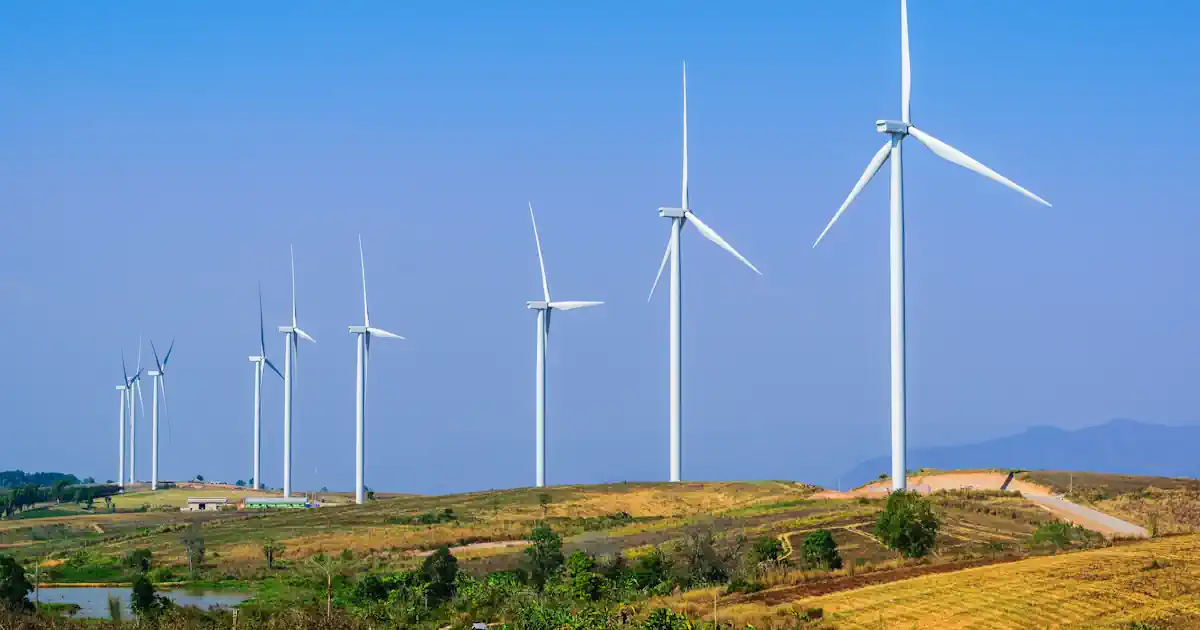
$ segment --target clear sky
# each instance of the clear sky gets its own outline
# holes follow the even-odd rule
[[[692,479],[790,478],[831,485],[858,461],[888,452],[888,242],[886,177],[873,183],[816,251],[809,248],[881,142],[873,121],[899,116],[899,3],[867,2],[494,2],[4,3],[0,18],[0,468],[64,470],[103,479],[115,477],[121,351],[134,364],[139,332],[163,347],[177,337],[161,451],[163,478],[248,479],[251,465],[252,366],[245,357],[257,351],[256,282],[264,284],[270,357],[281,363],[288,308],[288,244],[296,245],[300,323],[319,343],[301,346],[295,404],[295,486],[349,489],[353,482],[354,340],[345,327],[361,321],[356,234],[365,240],[373,323],[409,337],[373,345],[368,421],[368,485],[380,490],[434,492],[528,485],[533,481],[535,316],[523,304],[541,294],[526,201],[536,206],[554,297],[606,301],[606,306],[555,316],[549,349],[549,481],[563,483],[666,479],[668,471],[667,296],[645,303],[669,230],[655,210],[680,200],[680,62],[688,61],[692,207],[766,274],[760,278],[693,231],[684,240],[684,477]],[[1042,423],[1071,429],[1122,417],[1167,424],[1197,423],[1200,302],[1195,123],[1200,91],[1200,4],[1183,3],[910,0],[914,122],[1056,204],[1051,210],[908,144],[909,443],[925,447],[991,438]],[[264,482],[281,484],[282,387],[274,378],[264,394]],[[149,421],[139,418],[139,477],[149,477]]]

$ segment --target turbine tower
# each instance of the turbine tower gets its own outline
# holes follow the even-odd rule
[[[115,386],[120,393],[119,425],[119,461],[117,481],[119,488],[123,489],[125,484],[125,434],[127,403],[126,396],[128,388],[126,384]]]
[[[293,364],[298,358],[298,339],[303,339],[315,343],[314,339],[298,327],[296,301],[294,258],[294,248],[290,248],[291,256],[292,302],[292,317],[290,326],[279,326],[278,331],[285,334],[284,399],[284,412],[283,494],[285,498],[291,496],[291,442],[292,424]]]
[[[382,329],[371,327],[367,302],[365,263],[361,235],[359,235],[360,263],[362,273],[364,308],[364,324],[360,326],[349,326],[349,333],[357,335],[356,414],[356,466],[355,499],[357,504],[364,504],[365,494],[365,404],[370,343],[373,337],[403,339],[405,338]]]
[[[136,483],[135,468],[136,424],[136,416],[133,395],[136,389],[143,413],[145,412],[144,399],[141,394],[140,379],[142,374],[141,361],[141,340],[139,337],[139,357],[137,371],[131,378],[128,374],[122,354],[122,364],[126,387],[125,399],[127,407],[127,414],[129,421],[129,440],[128,449],[129,459],[128,480],[130,484]]]
[[[255,364],[254,407],[253,469],[252,478],[252,488],[256,490],[260,489],[261,479],[261,401],[262,379],[264,372],[264,366],[269,367],[282,379],[283,375],[273,363],[266,357],[265,340],[265,331],[263,313],[261,285],[258,290],[260,317],[260,353],[256,356],[250,356],[249,360]]]
[[[989,178],[1049,207],[1048,202],[956,149],[912,125],[910,114],[910,88],[911,84],[908,27],[906,0],[901,0],[901,56],[902,68],[901,121],[879,120],[876,124],[877,131],[888,135],[888,139],[875,155],[848,196],[814,244],[815,248],[860,192],[887,161],[891,159],[890,232],[891,401],[892,472],[893,490],[906,490],[906,397],[905,257],[903,183],[901,154],[902,142],[910,135],[939,157]]]
[[[151,343],[157,369],[146,372],[152,379],[152,465],[151,490],[158,490],[158,406],[159,390],[162,390],[164,405],[167,397],[165,389],[165,369],[173,349],[174,341],[173,339],[165,356],[160,363],[153,341]]]
[[[690,208],[688,190],[687,115],[686,78],[686,64],[684,64],[683,75],[683,151],[682,200],[680,208],[659,208],[659,216],[671,219],[671,231],[667,247],[648,299],[652,297],[664,269],[670,260],[671,266],[670,289],[670,481],[677,482],[681,480],[681,439],[682,401],[681,294],[682,288],[680,235],[685,224],[692,224],[705,237],[731,254],[761,276],[760,271],[711,228],[697,217]]]
[[[597,301],[561,301],[555,302],[551,300],[541,246],[531,201],[529,207],[538,255],[543,291],[543,301],[527,301],[527,308],[537,311],[536,376],[536,487],[544,487],[546,482],[545,471],[545,391],[546,381],[545,366],[546,346],[550,325],[551,311],[556,310],[564,311],[600,305],[604,303]]]

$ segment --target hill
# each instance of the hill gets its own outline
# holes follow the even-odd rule
[[[26,473],[20,470],[9,470],[0,472],[0,488],[8,489],[17,488],[31,484],[43,487],[49,487],[61,479],[65,479],[69,485],[79,485],[80,481],[75,475],[57,472],[48,472]]]
[[[1173,427],[1143,423],[1130,420],[1114,420],[1105,424],[1072,431],[1049,427],[1034,427],[1015,435],[963,446],[909,449],[907,466],[913,470],[920,468],[953,469],[1012,468],[1036,470],[1068,470],[1169,477],[1200,477],[1200,458],[1195,457],[1195,445],[1200,443],[1200,427]],[[880,473],[890,472],[890,457],[878,457],[862,463],[842,477],[852,484],[858,485],[877,478]]]

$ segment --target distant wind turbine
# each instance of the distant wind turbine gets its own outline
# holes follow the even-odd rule
[[[143,372],[141,365],[142,343],[139,336],[139,346],[137,370],[131,378],[125,367],[124,358],[122,354],[123,371],[125,372],[129,425],[129,463],[128,480],[130,484],[136,483],[135,453],[136,441],[136,416],[133,396],[135,389],[144,415],[145,411],[144,399],[141,392],[140,380]]]
[[[173,350],[174,340],[172,340],[167,352],[160,363],[153,341],[151,343],[157,369],[146,372],[152,379],[152,463],[151,490],[158,490],[158,419],[159,415],[158,408],[159,390],[162,390],[164,406],[166,404],[165,377],[165,369]]]
[[[865,186],[890,158],[892,162],[890,212],[891,400],[892,460],[892,485],[894,490],[904,490],[906,486],[906,428],[905,269],[904,209],[901,146],[904,139],[911,135],[941,158],[987,177],[1047,206],[1048,202],[956,149],[912,125],[910,114],[910,91],[911,83],[908,26],[906,0],[901,0],[902,121],[880,120],[876,123],[877,131],[890,136],[875,155],[850,193],[814,244],[814,249]]]
[[[260,463],[261,459],[261,396],[264,367],[269,367],[282,379],[283,375],[273,363],[266,357],[265,338],[261,286],[259,286],[258,293],[260,317],[260,353],[256,356],[250,356],[249,360],[255,364],[254,397],[254,415],[253,460],[252,489],[260,489],[261,479]]]
[[[115,386],[120,393],[119,428],[119,461],[117,481],[119,488],[124,488],[125,482],[125,429],[126,423],[127,401],[126,397],[128,389],[126,384]],[[127,375],[124,381],[128,382]]]
[[[546,377],[545,364],[546,348],[552,311],[559,310],[564,311],[600,305],[604,303],[599,301],[551,301],[543,255],[531,201],[529,207],[538,255],[543,291],[543,301],[528,301],[526,307],[538,311],[536,344],[537,352],[536,375],[536,487],[545,487],[545,397]]]
[[[365,502],[365,405],[370,344],[372,337],[403,339],[405,338],[382,329],[372,327],[369,320],[369,312],[367,304],[365,265],[361,235],[359,236],[360,264],[362,273],[364,312],[364,324],[360,326],[349,326],[349,332],[357,336],[356,422],[356,469],[355,497],[357,505]]]
[[[650,293],[651,298],[667,263],[671,261],[670,294],[670,481],[677,482],[681,480],[681,419],[682,415],[681,320],[681,295],[682,287],[680,234],[685,224],[692,223],[703,236],[731,254],[761,276],[760,271],[711,228],[697,217],[690,208],[688,190],[687,111],[686,78],[686,63],[683,72],[683,149],[682,202],[680,208],[659,208],[660,216],[670,218],[672,222],[669,241]]]
[[[292,290],[292,317],[290,326],[279,326],[277,330],[285,334],[284,399],[284,416],[283,493],[284,497],[291,497],[291,438],[292,428],[293,364],[298,359],[298,339],[303,339],[315,343],[314,339],[298,327],[297,316],[295,282],[294,249],[290,247]]]

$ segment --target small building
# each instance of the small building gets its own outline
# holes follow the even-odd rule
[[[305,497],[293,497],[289,498],[279,497],[245,497],[240,506],[242,510],[279,509],[302,509],[312,507],[312,506]]]
[[[208,511],[219,511],[229,504],[229,500],[224,497],[187,497],[186,505],[180,509],[185,512]]]

